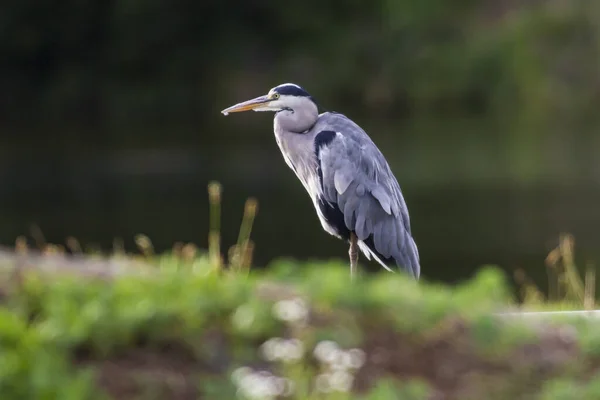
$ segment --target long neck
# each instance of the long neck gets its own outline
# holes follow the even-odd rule
[[[289,124],[292,120],[288,118],[275,117],[274,122],[274,135],[278,146],[287,165],[292,169],[308,192],[311,196],[318,192],[317,183],[315,180],[316,174],[314,173],[318,168],[314,147],[314,140],[315,134],[314,129],[310,129],[315,125],[308,126],[302,131],[291,130],[281,125]]]
[[[311,128],[316,122],[318,118],[318,110],[315,104],[310,104],[310,105],[292,110],[283,110],[276,113],[274,120],[275,126],[279,126],[279,128],[285,131],[295,133],[302,133]]]

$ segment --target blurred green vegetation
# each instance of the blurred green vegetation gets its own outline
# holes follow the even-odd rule
[[[591,319],[536,324],[518,318],[508,323],[492,315],[516,306],[503,272],[493,267],[482,268],[473,279],[455,287],[413,280],[401,274],[382,273],[363,277],[351,285],[347,266],[336,262],[304,264],[281,260],[266,270],[244,272],[211,262],[208,253],[181,250],[157,256],[142,250],[145,274],[120,254],[122,273],[100,278],[87,275],[85,267],[65,273],[46,273],[41,269],[2,265],[11,274],[3,278],[0,314],[0,343],[2,350],[0,385],[4,399],[41,398],[80,399],[208,399],[219,398],[274,399],[283,394],[294,399],[430,399],[442,397],[449,399],[563,399],[566,393],[576,393],[578,399],[595,399],[600,393],[595,377],[599,360],[597,322]],[[19,254],[25,256],[29,250],[20,247]]]

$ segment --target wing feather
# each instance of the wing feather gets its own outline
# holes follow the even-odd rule
[[[375,226],[373,233],[373,240],[376,245],[376,248],[380,249],[380,252],[384,251],[383,250],[382,245],[384,238],[384,225],[382,221],[378,221]]]
[[[373,196],[377,199],[382,207],[386,213],[391,215],[392,213],[392,209],[391,207],[392,201],[390,197],[383,188],[379,185],[375,186],[371,192]]]
[[[349,172],[339,169],[334,171],[334,186],[336,190],[339,194],[344,194],[353,180],[353,177],[346,172]]]
[[[370,232],[367,231],[366,226],[366,220],[367,216],[364,210],[359,210],[359,212],[357,216],[356,223],[354,229],[359,240],[364,240],[369,236]]]
[[[358,201],[357,202],[355,198],[353,202],[346,202],[343,209],[344,219],[344,221],[346,225],[346,227],[352,227],[356,225],[355,210],[356,210]]]

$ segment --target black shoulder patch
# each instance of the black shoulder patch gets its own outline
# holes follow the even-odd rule
[[[320,131],[315,137],[314,142],[314,149],[315,155],[317,162],[317,173],[319,178],[319,182],[322,188],[323,184],[323,173],[319,157],[320,153],[322,147],[327,145],[331,143],[336,136],[336,132],[328,130]]]
[[[317,159],[319,156],[320,150],[322,147],[327,145],[331,143],[335,137],[336,136],[336,132],[328,130],[323,130],[316,135],[314,141],[314,148]]]
[[[300,87],[295,85],[282,85],[275,88],[274,87],[274,91],[282,95],[287,95],[303,97],[311,97],[310,94]]]

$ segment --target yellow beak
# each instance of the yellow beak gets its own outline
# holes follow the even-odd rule
[[[222,114],[227,115],[233,112],[240,112],[252,110],[259,107],[264,105],[270,102],[272,100],[268,96],[264,95],[253,99],[236,104],[232,106],[221,111]]]

